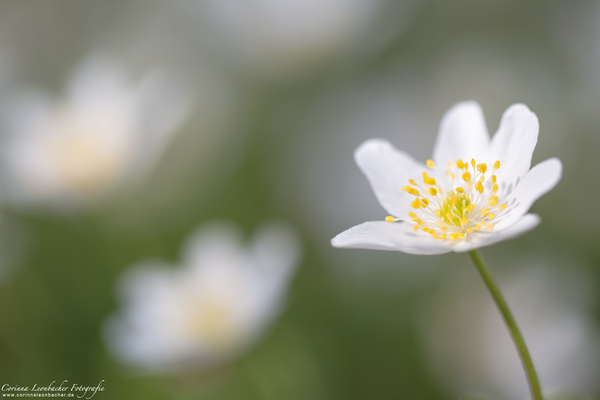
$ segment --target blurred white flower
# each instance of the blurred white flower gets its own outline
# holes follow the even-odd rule
[[[536,200],[555,186],[561,178],[562,168],[561,161],[555,158],[544,161],[530,170],[531,159],[537,140],[539,125],[537,117],[524,104],[514,104],[504,114],[498,131],[490,141],[480,106],[474,102],[463,102],[454,106],[443,117],[431,160],[423,165],[405,153],[397,150],[387,140],[373,139],[362,144],[355,152],[355,160],[368,179],[381,205],[392,215],[384,221],[366,222],[343,232],[331,240],[334,247],[401,251],[412,254],[440,254],[450,252],[466,252],[520,235],[534,228],[540,221],[539,216],[526,213]]]
[[[213,35],[218,41],[217,45],[245,65],[268,76],[290,75],[308,70],[349,50],[353,47],[359,47],[372,30],[382,25],[374,27],[376,21],[385,15],[384,9],[387,4],[381,0],[251,0],[206,0],[202,3],[202,13]],[[395,24],[389,24],[396,29],[404,24],[408,11],[406,5],[414,2],[405,0],[396,4],[402,6]]]
[[[572,259],[568,263],[568,273],[557,268],[553,262],[536,260],[518,266],[513,273],[499,275],[499,280],[527,342],[540,377],[542,386],[547,394],[577,392],[598,394],[600,383],[597,378],[600,370],[600,331],[590,315],[590,306],[595,303],[589,278]],[[431,299],[427,311],[421,316],[424,342],[430,363],[436,376],[446,389],[456,395],[461,395],[469,391],[487,398],[514,400],[526,399],[529,395],[529,388],[517,352],[501,317],[482,285],[478,285],[478,275],[465,271],[452,271],[452,276]]]
[[[165,72],[156,71],[147,74],[136,83],[130,82],[121,67],[115,61],[94,53],[80,65],[68,80],[64,96],[56,100],[38,91],[21,91],[12,95],[4,106],[0,123],[3,129],[1,156],[4,169],[2,179],[4,195],[16,204],[24,204],[57,209],[77,209],[92,206],[115,190],[131,184],[146,175],[157,162],[173,134],[191,112],[192,101],[189,90],[181,79]]]
[[[167,372],[189,367],[206,367],[228,361],[237,356],[253,344],[285,307],[285,295],[298,262],[299,244],[297,236],[287,225],[269,224],[262,227],[255,235],[249,247],[242,244],[240,231],[234,226],[223,223],[203,226],[189,241],[183,251],[181,265],[174,268],[161,262],[144,262],[128,271],[120,282],[118,293],[122,309],[109,319],[104,327],[107,346],[116,358],[151,372]]]

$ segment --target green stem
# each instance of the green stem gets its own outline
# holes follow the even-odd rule
[[[481,254],[478,250],[472,250],[469,254],[493,298],[499,310],[503,317],[515,344],[527,376],[533,400],[543,400],[540,384],[531,356],[515,319],[503,296],[495,282]]]

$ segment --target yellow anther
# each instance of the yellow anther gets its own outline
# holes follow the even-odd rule
[[[492,224],[485,224],[485,227],[486,229],[491,231],[494,227],[494,225]]]
[[[434,164],[433,160],[429,159],[430,160],[427,160],[426,164],[429,168],[434,169],[435,167],[435,162]]]
[[[394,222],[397,220],[392,216],[387,216],[385,219],[386,222]]]
[[[415,196],[419,196],[420,195],[419,191],[409,186],[405,186],[401,189],[404,191],[405,191],[410,194]]]
[[[476,224],[475,229],[476,230],[480,230],[481,229],[481,225],[480,224]]]
[[[475,228],[471,227],[467,229],[468,234],[469,233],[473,233],[474,229]]]
[[[414,222],[420,225],[424,224],[423,223],[423,221],[417,218],[412,220],[414,221]]]
[[[466,233],[462,232],[459,234],[459,236],[462,240],[466,235]]]
[[[463,225],[463,226],[467,224],[468,220],[467,218],[462,218],[461,221],[461,225]]]
[[[421,199],[421,203],[422,203],[424,208],[428,206],[429,205],[429,201],[426,199]]]
[[[433,196],[436,196],[437,192],[438,191],[434,188],[432,187],[428,189],[429,193]]]
[[[450,203],[453,207],[454,206],[457,204],[457,200],[458,201],[456,196],[454,195],[453,194],[450,198]]]
[[[447,234],[443,233],[445,234],[440,235],[439,237],[440,239],[445,240],[447,236]]]
[[[447,212],[445,216],[448,220],[452,220],[453,218],[452,214],[449,212]]]
[[[503,209],[507,208],[507,204],[503,204],[498,207],[500,210],[505,210]]]
[[[476,185],[475,183],[475,188],[479,193],[483,193],[484,189],[483,184],[482,185],[481,181],[477,181]]]
[[[440,228],[440,230],[445,231],[447,230],[447,227],[445,225],[441,225]]]
[[[459,232],[455,232],[451,234],[450,237],[451,240],[455,240],[457,239],[459,234],[457,233]]]
[[[477,168],[479,172],[484,173],[487,171],[487,165],[484,163],[482,163],[477,165]]]
[[[419,225],[415,225],[413,228],[413,231],[417,231],[419,227]]]
[[[436,231],[432,229],[428,228],[422,228],[422,230],[432,235],[435,235],[436,233]]]
[[[461,187],[457,187],[456,190],[457,192],[462,193],[464,192],[464,189]]]
[[[493,214],[489,214],[489,216],[487,218],[491,220],[495,218],[495,214],[491,213]]]
[[[448,161],[446,164],[448,168],[452,168],[453,165],[452,162]]]
[[[413,212],[409,212],[409,216],[414,219],[415,218],[417,218],[417,215]]]
[[[429,176],[428,173],[424,171],[422,174],[423,175],[423,179],[426,184],[427,180],[428,178],[429,180]]]
[[[471,205],[473,204],[470,205],[466,207],[466,211],[470,212],[471,211],[475,209],[475,205]]]
[[[476,162],[474,158],[473,157],[471,160],[471,164],[474,168],[476,164]]]
[[[466,182],[470,181],[471,177],[471,174],[468,172],[464,172],[462,175],[463,180]]]
[[[409,183],[412,185],[417,186],[417,184],[413,179],[409,179]]]
[[[428,178],[426,182],[425,183],[429,185],[435,185],[436,183],[435,179],[433,178]]]
[[[411,203],[411,207],[415,209],[419,209],[421,206],[420,200],[416,199],[412,202]]]
[[[439,209],[435,211],[437,212],[436,213],[438,216],[439,217],[441,218],[443,214],[442,213]]]
[[[498,197],[496,196],[494,196],[490,199],[489,204],[491,207],[495,206],[498,202]]]
[[[498,189],[498,184],[494,183],[492,187],[492,192],[496,192]]]
[[[484,217],[485,217],[489,214],[489,210],[488,212],[485,212],[481,215]]]
[[[494,164],[494,169],[496,170],[500,168],[500,162],[498,159]]]
[[[463,169],[465,165],[465,163],[460,159],[459,158],[456,162],[456,165],[459,169]]]

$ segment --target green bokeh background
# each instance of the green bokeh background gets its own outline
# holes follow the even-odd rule
[[[594,2],[435,0],[415,2],[410,8],[384,16],[387,22],[397,17],[404,24],[385,44],[359,56],[335,58],[290,79],[271,79],[238,69],[203,43],[202,32],[171,9],[190,2],[122,1],[0,0],[0,43],[16,60],[19,82],[45,87],[57,92],[73,67],[93,48],[106,48],[118,55],[127,53],[141,32],[156,31],[156,48],[142,51],[132,63],[141,70],[152,62],[183,70],[193,79],[206,64],[222,71],[220,77],[234,89],[235,112],[228,116],[225,137],[213,157],[205,163],[194,137],[210,131],[194,116],[182,129],[149,181],[135,193],[119,196],[93,212],[70,215],[40,213],[4,206],[2,227],[10,275],[0,283],[0,383],[31,385],[66,380],[92,386],[104,379],[106,390],[95,397],[105,399],[347,399],[453,399],[434,378],[424,357],[419,324],[422,306],[453,271],[472,268],[466,255],[422,256],[331,248],[327,239],[355,224],[384,216],[373,195],[367,212],[351,198],[340,198],[340,209],[355,210],[355,218],[335,223],[314,221],[323,210],[305,199],[312,184],[295,180],[316,156],[324,160],[336,144],[304,127],[319,101],[329,93],[358,93],[371,82],[391,85],[424,117],[422,133],[401,132],[389,137],[399,148],[411,137],[407,150],[423,161],[429,156],[443,112],[458,100],[474,99],[482,103],[491,133],[496,129],[502,112],[512,103],[525,102],[541,120],[541,132],[534,163],[555,155],[565,163],[562,183],[532,207],[543,219],[543,224],[527,236],[483,250],[493,270],[508,268],[505,261],[553,254],[566,261],[573,255],[589,274],[593,287],[600,290],[600,267],[597,154],[600,149],[600,83],[600,30],[594,38],[594,11],[600,22],[600,11]],[[114,282],[130,264],[152,257],[176,261],[181,243],[196,226],[218,218],[236,221],[248,235],[264,220],[283,219],[295,224],[302,238],[305,253],[290,291],[288,308],[257,346],[238,360],[213,370],[177,376],[138,376],[112,359],[101,340],[101,324],[116,308]],[[357,137],[348,138],[346,159],[330,158],[330,169],[345,168],[367,193],[371,191],[354,164],[351,152],[363,139],[380,136],[376,122]],[[599,298],[589,313],[594,323],[600,323]],[[336,121],[335,104],[327,116]],[[331,196],[340,188],[332,182]],[[568,261],[558,266],[570,270]]]

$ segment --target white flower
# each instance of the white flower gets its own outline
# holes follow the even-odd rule
[[[259,71],[265,72],[267,76],[284,74],[308,69],[343,52],[356,43],[365,35],[380,12],[384,3],[380,0],[255,0],[251,1],[239,0],[209,0],[202,3],[203,12],[212,31],[211,37],[220,38],[219,48],[228,51],[242,63]]]
[[[193,235],[184,249],[181,264],[175,268],[160,262],[144,262],[128,271],[120,282],[119,290],[121,311],[109,319],[105,327],[107,345],[117,359],[152,372],[176,371],[186,367],[204,367],[228,361],[237,356],[255,342],[275,317],[282,311],[288,286],[298,261],[299,242],[294,233],[289,227],[279,224],[266,225],[255,235],[253,243],[246,247],[242,245],[240,231],[234,226],[222,223],[205,226]]]
[[[333,247],[393,250],[413,254],[440,254],[450,252],[466,252],[523,234],[539,224],[541,218],[527,212],[536,200],[555,186],[561,178],[562,164],[557,158],[548,159],[530,170],[532,154],[537,141],[539,126],[537,117],[523,104],[511,105],[504,114],[497,132],[490,141],[480,106],[475,101],[455,104],[443,117],[431,160],[424,165],[403,152],[396,150],[388,141],[377,139],[367,140],[355,151],[355,160],[368,179],[381,205],[392,215],[384,221],[367,222],[347,230],[332,239]]]
[[[64,97],[56,99],[38,91],[22,91],[13,95],[4,107],[1,122],[3,129],[1,156],[4,169],[3,183],[4,195],[14,202],[38,206],[66,209],[83,208],[103,199],[107,194],[146,175],[158,160],[172,135],[191,111],[191,98],[177,77],[153,71],[134,84],[130,83],[121,67],[114,61],[96,54],[85,60],[68,80]]]

